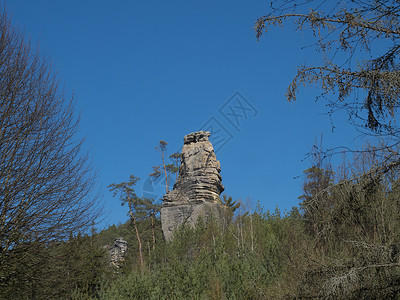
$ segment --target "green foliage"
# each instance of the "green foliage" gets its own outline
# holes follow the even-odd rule
[[[112,226],[98,234],[72,237],[68,242],[63,242],[39,249],[36,256],[28,258],[26,263],[41,263],[44,267],[36,275],[40,280],[27,280],[27,285],[4,292],[5,298],[18,294],[18,299],[67,299],[83,300],[94,299],[273,299],[277,298],[294,299],[395,299],[400,291],[399,245],[400,239],[400,197],[399,179],[392,175],[373,179],[369,177],[342,181],[328,186],[329,192],[325,196],[330,205],[318,207],[314,214],[320,216],[317,232],[309,232],[309,219],[296,207],[282,214],[278,208],[273,212],[263,210],[259,203],[254,212],[240,210],[228,223],[204,222],[200,219],[195,228],[183,225],[175,232],[173,240],[167,243],[162,239],[160,219],[154,214],[154,224],[149,217],[139,218],[136,225],[141,238],[143,262],[139,259],[139,243],[133,222]],[[119,269],[110,268],[103,246],[112,243],[116,237],[122,237],[128,241],[128,251],[124,261]],[[228,196],[222,200],[229,207],[235,207],[236,203]],[[27,279],[33,276],[25,271]],[[23,270],[16,269],[15,274]]]
[[[316,234],[321,230],[321,223],[324,221],[325,213],[329,209],[332,204],[330,198],[328,188],[333,185],[333,172],[329,165],[325,168],[318,166],[312,166],[312,167],[304,171],[306,178],[303,188],[304,194],[299,197],[301,201],[300,206],[304,213],[304,218],[306,221],[306,226],[311,233]]]
[[[240,208],[241,204],[239,201],[234,201],[230,195],[229,197],[223,194],[223,198],[222,201],[223,205],[227,207],[228,211],[233,214],[236,210]]]
[[[160,176],[164,175],[165,182],[166,186],[166,192],[168,192],[171,181],[171,175],[175,174],[177,179],[178,177],[179,165],[181,154],[176,152],[168,156],[172,160],[172,164],[167,164],[165,160],[166,159],[167,147],[168,143],[163,140],[159,141],[159,145],[155,147],[161,154],[161,164],[152,167],[154,171],[148,175],[154,180],[157,180]]]
[[[347,172],[352,178],[343,177],[335,183],[334,172],[330,164],[315,164],[305,171],[306,177],[300,206],[283,213],[277,207],[274,212],[264,210],[258,201],[255,210],[247,210],[241,201],[224,196],[221,203],[226,209],[223,222],[199,220],[195,227],[184,225],[175,230],[173,241],[166,243],[162,237],[161,224],[159,216],[160,206],[150,199],[138,198],[134,187],[139,179],[131,174],[129,181],[110,185],[111,190],[123,204],[128,204],[130,220],[124,224],[114,225],[98,233],[93,228],[91,235],[71,235],[69,239],[39,245],[29,252],[21,256],[21,261],[9,268],[9,272],[0,274],[0,299],[72,299],[76,300],[111,299],[287,299],[397,299],[400,292],[400,179],[397,166],[383,172],[375,172],[375,157],[372,153]],[[120,236],[128,242],[128,250],[122,262],[116,267],[111,266],[106,249]],[[356,176],[358,170],[364,171],[361,175]]]
[[[210,223],[206,225],[200,221],[196,229],[189,227],[182,227],[176,232],[175,237],[170,243],[163,243],[158,249],[158,262],[150,268],[143,274],[138,270],[134,270],[126,276],[121,276],[111,283],[104,286],[100,293],[102,299],[247,299],[261,299],[267,294],[266,288],[273,282],[274,277],[272,271],[279,272],[274,267],[279,261],[272,262],[268,259],[264,259],[251,250],[248,245],[240,244],[241,254],[239,256],[235,237],[228,231],[224,231],[217,223]],[[268,249],[270,241],[264,241],[259,243]]]
[[[119,184],[114,183],[108,186],[114,197],[119,195],[121,202],[122,206],[128,203],[129,213],[139,211],[139,215],[141,209],[143,205],[135,192],[134,187],[140,179],[134,175],[130,175],[128,182],[117,183]]]
[[[79,235],[75,237],[70,237],[69,241],[56,242],[36,248],[34,252],[31,251],[27,253],[19,264],[15,264],[12,274],[6,286],[1,286],[0,299],[70,299],[71,291],[75,291],[86,297],[91,297],[96,296],[103,276],[107,276],[110,272],[108,265],[108,258],[103,248],[97,241],[97,235],[87,236]]]
[[[153,172],[148,175],[154,180],[158,179],[162,174],[162,171],[160,170],[161,166],[159,165],[151,167],[153,168]]]
[[[124,182],[117,184],[114,183],[109,186],[110,191],[112,191],[114,197],[118,195],[121,201],[121,205],[127,204],[129,209],[128,215],[134,223],[144,220],[152,216],[154,216],[158,213],[160,209],[160,205],[156,203],[153,199],[143,198],[145,197],[139,198],[136,193],[134,187],[140,178],[130,175],[130,178],[128,182]]]
[[[172,164],[168,164],[168,169],[167,171],[171,174],[176,174],[176,178],[177,180],[179,170],[179,166],[181,158],[181,153],[176,152],[170,155],[169,154],[169,158],[174,162]]]
[[[342,179],[334,184],[329,180],[330,176],[323,175],[324,180],[319,180],[318,174],[326,174],[324,170],[312,168],[312,184],[304,187],[317,187],[316,192],[307,194],[303,201],[308,201],[308,205],[313,204],[314,231],[309,231],[313,237],[310,241],[308,255],[303,259],[304,265],[303,275],[296,289],[296,293],[302,297],[313,297],[317,295],[324,298],[341,299],[395,299],[400,292],[399,271],[400,273],[399,254],[400,236],[399,231],[400,221],[398,217],[400,213],[398,182],[398,170],[393,170],[380,173],[370,167],[375,165],[374,152],[364,155],[362,160],[353,163],[353,169],[349,173],[356,174],[357,169],[364,171],[360,175]],[[306,210],[303,218],[307,226],[310,222],[310,216]],[[325,181],[325,185],[317,185]]]
[[[338,299],[396,299],[400,289],[399,274],[400,207],[399,186],[397,176],[392,175],[373,179],[364,176],[357,180],[344,180],[335,184],[332,179],[331,171],[315,168],[309,168],[305,193],[310,201],[325,189],[329,190],[324,199],[330,205],[319,205],[313,212],[318,218],[316,233],[309,230],[310,218],[296,207],[282,215],[278,208],[273,212],[264,211],[258,202],[255,212],[241,211],[227,223],[221,224],[214,222],[204,223],[201,219],[195,228],[183,226],[176,231],[173,240],[167,244],[162,240],[159,219],[156,226],[157,247],[145,253],[145,270],[138,265],[135,239],[131,238],[133,248],[120,272],[102,283],[98,294],[100,299],[272,299],[276,298],[299,299],[305,298]],[[150,232],[143,219],[137,226],[147,241],[151,240]],[[238,203],[225,196],[222,201],[228,208],[239,209]],[[124,224],[109,230],[121,230],[130,224]],[[134,230],[125,230],[130,236]]]

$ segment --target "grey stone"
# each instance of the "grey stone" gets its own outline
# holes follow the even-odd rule
[[[110,263],[112,266],[119,267],[119,264],[123,261],[126,254],[128,248],[128,244],[125,240],[121,238],[117,238],[116,240],[115,238],[113,245],[108,247],[108,252],[110,256]]]
[[[181,156],[181,163],[179,167],[179,176],[174,186],[173,190],[164,195],[161,211],[161,220],[164,237],[168,241],[172,239],[174,230],[182,224],[188,224],[194,226],[200,217],[205,221],[209,220],[211,216],[218,220],[222,218],[223,207],[221,202],[220,195],[224,190],[220,173],[221,169],[219,161],[217,161],[212,144],[208,139],[210,132],[200,131],[199,132],[191,133],[184,137],[184,143]]]

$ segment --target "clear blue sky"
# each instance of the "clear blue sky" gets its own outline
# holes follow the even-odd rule
[[[307,36],[295,31],[276,28],[257,42],[252,28],[257,18],[267,12],[269,1],[135,1],[71,0],[65,1],[43,0],[7,0],[6,7],[15,24],[24,30],[46,55],[50,57],[66,90],[75,94],[81,118],[80,134],[87,136],[87,148],[99,172],[98,183],[103,192],[107,215],[101,227],[127,221],[126,210],[106,189],[109,184],[127,180],[130,174],[143,178],[136,188],[141,195],[142,185],[154,165],[160,163],[159,153],[154,149],[160,139],[167,141],[169,150],[174,151],[182,145],[184,135],[199,130],[206,122],[224,126],[226,137],[232,137],[216,154],[222,166],[222,176],[226,194],[236,199],[250,199],[253,203],[259,200],[266,210],[278,206],[283,210],[298,204],[303,178],[296,179],[310,164],[303,160],[316,138],[323,134],[326,147],[351,143],[354,133],[350,126],[342,125],[344,116],[336,118],[334,134],[329,118],[323,114],[327,110],[323,103],[314,103],[316,92],[313,88],[303,90],[296,103],[288,103],[284,97],[286,89],[299,64],[314,61],[314,53],[300,48],[310,42]],[[226,117],[230,108],[238,107],[237,99],[228,100],[238,91],[253,109],[245,111],[249,114],[238,117],[239,123],[230,123]],[[157,185],[155,193],[162,194],[162,188]]]

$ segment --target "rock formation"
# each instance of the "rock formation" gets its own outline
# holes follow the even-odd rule
[[[185,136],[181,156],[181,163],[179,167],[179,176],[172,190],[163,197],[163,202],[161,210],[161,220],[163,233],[166,240],[171,240],[174,230],[180,225],[185,223],[194,226],[200,217],[206,222],[211,216],[217,220],[222,218],[222,204],[219,195],[224,191],[224,187],[221,182],[220,165],[216,158],[212,144],[208,139],[210,132],[200,131]]]
[[[115,238],[113,245],[109,247],[108,248],[108,252],[110,256],[110,265],[114,266],[118,268],[120,263],[123,261],[128,248],[127,244],[128,244],[126,241],[121,238],[117,238],[116,240]]]

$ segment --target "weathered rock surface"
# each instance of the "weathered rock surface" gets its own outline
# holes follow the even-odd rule
[[[161,210],[161,218],[162,228],[164,236],[167,241],[172,238],[174,230],[180,225],[185,223],[194,226],[200,217],[206,222],[211,216],[217,219],[221,219],[223,207],[219,196],[224,190],[220,173],[221,169],[219,161],[217,161],[212,144],[208,139],[210,132],[200,131],[185,136],[181,157],[181,163],[179,167],[179,176],[172,190],[163,197],[163,204]]]
[[[110,263],[112,266],[119,267],[119,264],[123,261],[128,248],[128,244],[125,240],[121,238],[117,238],[116,240],[115,238],[113,245],[108,248],[108,250],[110,257]]]

